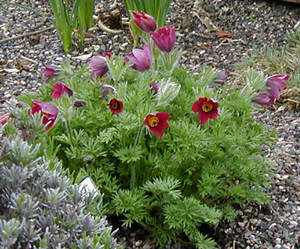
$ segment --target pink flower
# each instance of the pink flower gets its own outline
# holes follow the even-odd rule
[[[60,81],[59,83],[55,83],[53,86],[53,90],[51,94],[53,98],[61,98],[61,96],[65,93],[66,93],[70,96],[74,95],[73,94],[73,90],[68,87],[62,83]]]
[[[158,135],[156,136],[163,137],[164,133],[164,130],[169,127],[168,123],[166,121],[170,119],[170,115],[168,113],[164,112],[159,112],[155,114],[151,114],[147,115],[147,116],[143,122],[143,125],[147,126],[149,129],[151,134]]]
[[[45,64],[43,61],[42,63],[45,67],[44,72],[43,70],[43,74],[46,78],[46,82],[48,83],[52,77],[56,75],[56,70],[57,72],[58,67],[54,65]]]
[[[49,102],[47,102],[32,100],[32,102],[34,105],[31,110],[31,114],[36,114],[34,113],[40,112],[43,117],[43,124],[48,124],[46,128],[46,132],[47,131],[52,128],[57,118],[58,112],[58,108],[53,104]]]
[[[200,122],[201,125],[204,125],[208,120],[209,119],[216,119],[218,116],[218,108],[219,104],[213,100],[211,99],[207,99],[206,97],[202,97],[204,98],[201,98],[192,105],[192,109],[193,111],[198,113],[198,118]]]
[[[91,79],[94,80],[94,78],[96,75],[100,78],[102,78],[109,70],[106,59],[106,57],[110,58],[111,57],[111,53],[105,52],[102,54],[105,56],[97,55],[96,55],[90,58],[88,64],[89,62],[89,67],[91,68],[92,72]]]
[[[133,55],[131,55],[125,56],[124,61],[126,62],[131,61],[133,64],[132,68],[139,71],[143,72],[149,69],[150,69],[152,62],[152,57],[150,44],[148,43],[145,47],[144,49],[133,49]]]
[[[151,89],[151,91],[153,91],[156,95],[157,93],[159,88],[158,84],[160,83],[158,81],[154,81],[156,82],[153,82],[150,84],[149,85]]]
[[[151,31],[150,34],[151,37],[154,42],[161,51],[170,52],[173,48],[175,44],[176,40],[176,34],[175,29],[171,26],[167,27],[169,28],[162,27],[157,30],[157,33]]]
[[[280,93],[279,91],[283,89],[287,86],[287,83],[283,81],[286,80],[288,80],[290,77],[290,75],[276,75],[268,78],[267,81],[266,85],[268,88],[268,89],[267,93],[259,93],[257,98],[252,101],[263,106],[269,106],[274,104],[276,99],[278,100],[280,97]]]
[[[5,125],[3,124],[9,123],[13,120],[12,119],[10,115],[7,111],[3,110],[4,111],[0,111],[0,124]]]
[[[157,27],[157,24],[154,18],[154,17],[151,16],[143,12],[139,12],[132,10],[131,12],[133,16],[133,22],[142,30],[148,33],[151,31],[155,31]]]
[[[113,98],[113,100],[112,98],[108,104],[107,104],[109,107],[112,113],[116,114],[120,114],[122,112],[123,108],[123,102],[115,98]]]
[[[221,71],[214,80],[214,84],[215,83],[222,85],[227,81],[228,76],[225,71]]]
[[[107,96],[111,91],[111,93],[115,93],[116,91],[116,90],[113,86],[109,85],[106,85],[106,84],[102,86],[103,91],[102,94],[101,98],[103,99],[103,98],[107,97]]]

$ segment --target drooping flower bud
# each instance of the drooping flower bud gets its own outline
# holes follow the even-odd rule
[[[151,31],[155,31],[157,27],[157,24],[154,18],[154,17],[151,16],[143,12],[139,12],[132,10],[131,12],[133,16],[133,22],[142,30],[148,33]]]

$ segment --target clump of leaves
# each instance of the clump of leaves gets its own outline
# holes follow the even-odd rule
[[[106,219],[98,215],[91,215],[95,206],[91,193],[83,195],[78,186],[70,184],[70,179],[61,173],[61,165],[57,160],[49,161],[44,158],[39,156],[41,144],[32,145],[18,137],[8,139],[1,136],[3,144],[1,151],[4,154],[0,166],[0,244],[1,248],[98,248],[118,248],[116,241],[113,236],[114,233],[108,225]]]

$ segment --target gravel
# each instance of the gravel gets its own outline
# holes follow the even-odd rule
[[[195,74],[199,73],[204,62],[216,68],[224,70],[233,78],[235,74],[235,65],[254,49],[269,46],[279,49],[287,43],[286,33],[294,30],[299,24],[300,5],[277,1],[265,0],[174,0],[171,6],[167,23],[173,25],[178,33],[178,45],[184,50],[181,66]],[[9,0],[10,3],[18,3],[23,4],[41,12],[45,16],[39,16],[27,10],[11,5],[2,4],[9,9],[11,14],[0,9],[1,16],[0,25],[0,100],[29,91],[35,91],[46,81],[42,75],[43,67],[41,62],[57,65],[66,58],[70,58],[73,66],[86,62],[75,57],[85,54],[95,54],[107,51],[123,55],[130,53],[132,46],[132,40],[127,26],[118,22],[119,15],[125,17],[122,1],[118,0],[116,5],[112,7],[113,1],[97,0],[97,16],[107,23],[109,14],[115,13],[117,21],[112,28],[122,28],[122,32],[115,34],[108,34],[97,28],[90,31],[85,43],[84,51],[80,52],[74,44],[74,49],[70,55],[64,55],[61,44],[49,20],[52,16],[48,0]],[[253,248],[300,249],[300,167],[299,163],[300,145],[300,125],[299,112],[292,110],[286,110],[277,104],[273,109],[257,114],[257,119],[278,130],[279,137],[276,143],[271,147],[266,149],[266,154],[275,171],[271,186],[265,190],[271,196],[271,202],[267,204],[248,203],[245,207],[239,209],[237,219],[231,223],[221,223],[216,229],[215,236],[220,248],[232,249],[243,248]],[[138,232],[143,233],[139,230],[129,234],[124,242],[126,248],[154,248],[153,243],[144,238],[148,235],[142,235],[143,240],[139,239]],[[171,248],[185,248],[179,244]]]

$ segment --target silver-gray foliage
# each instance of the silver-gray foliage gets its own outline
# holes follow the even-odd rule
[[[0,164],[0,248],[90,248],[105,249],[118,248],[116,241],[113,237],[114,233],[104,217],[96,216],[92,215],[88,209],[93,205],[93,198],[89,195],[83,195],[79,190],[78,186],[70,184],[70,179],[61,173],[61,166],[58,161],[48,162],[42,157],[38,156],[39,152],[39,145],[31,145],[19,138],[16,138],[10,141],[7,140],[5,153],[2,157]],[[51,170],[48,168],[51,163]]]

